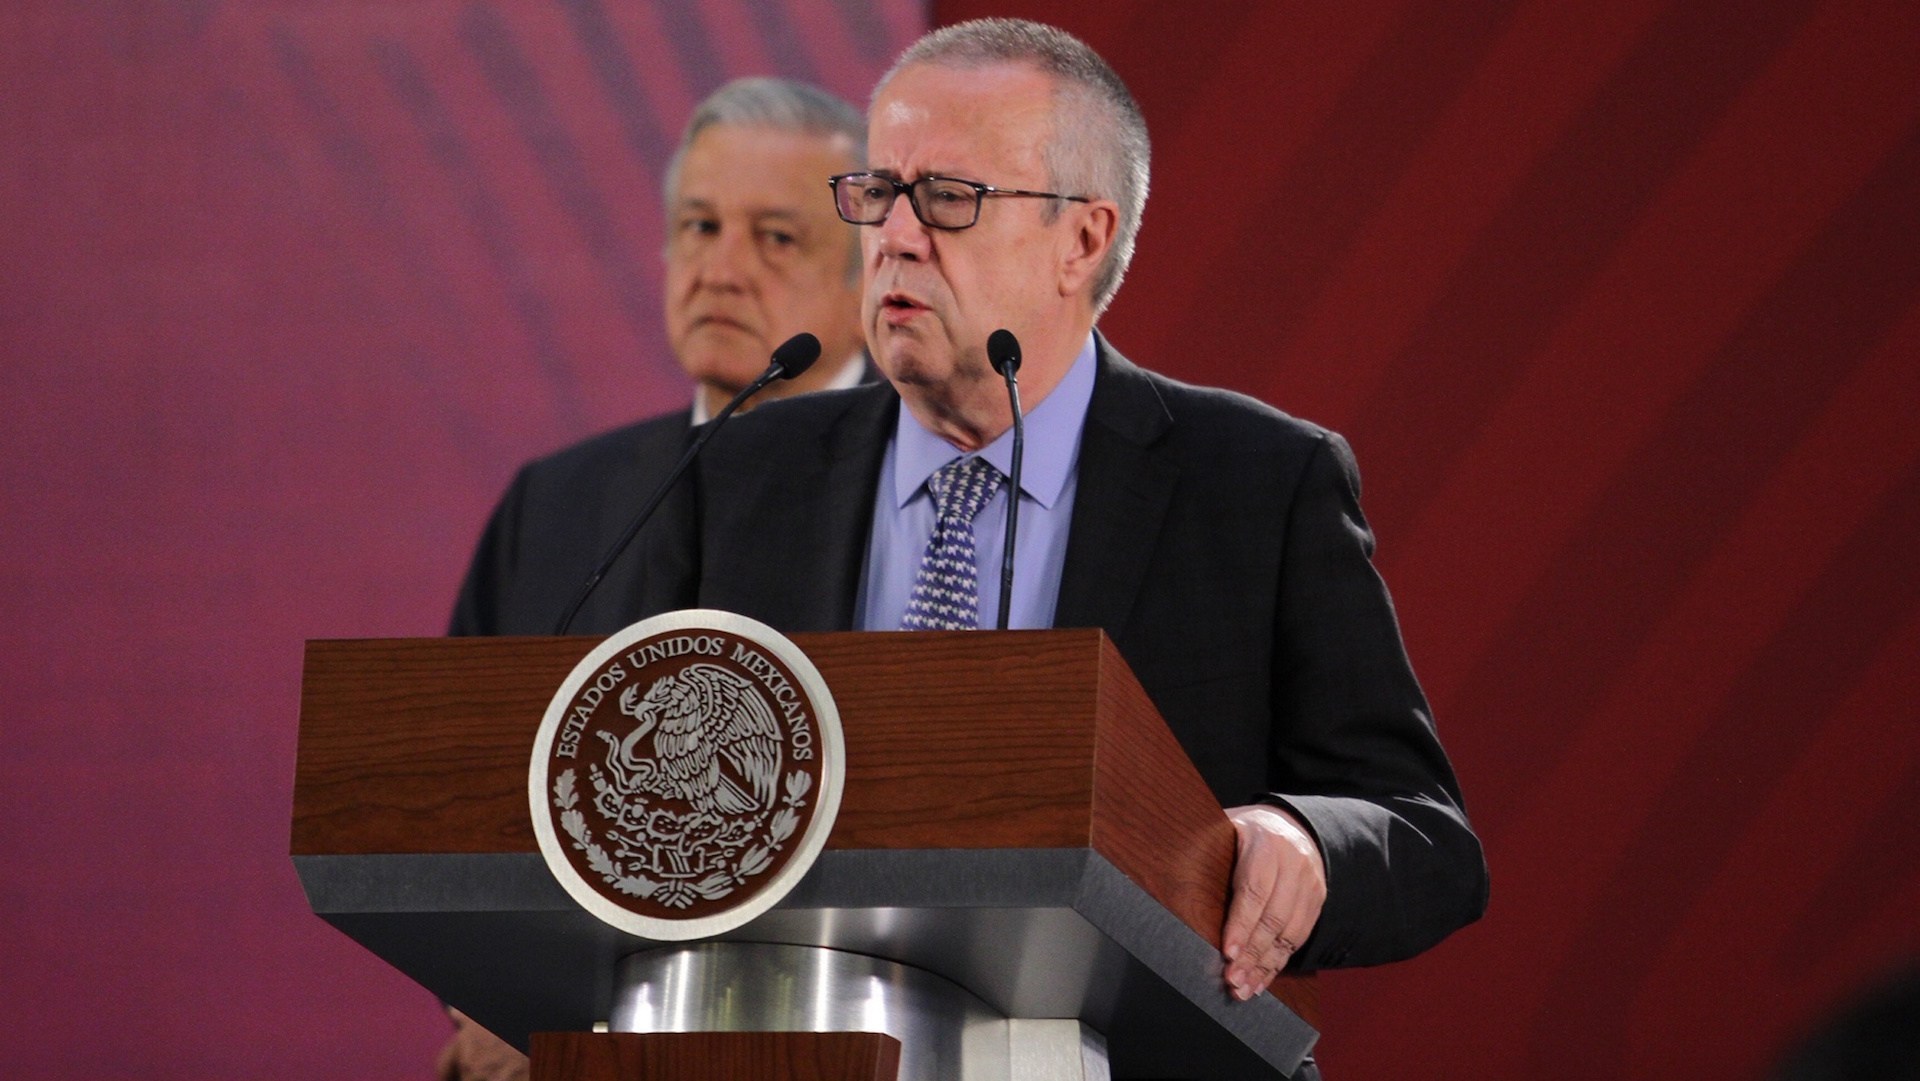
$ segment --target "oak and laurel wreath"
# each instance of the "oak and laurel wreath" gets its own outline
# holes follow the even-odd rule
[[[807,805],[804,798],[812,786],[812,777],[798,769],[787,774],[781,809],[770,819],[765,841],[748,848],[732,872],[718,871],[695,883],[678,884],[659,881],[642,874],[626,874],[598,843],[578,806],[575,771],[570,768],[560,773],[553,786],[554,805],[561,810],[560,824],[577,850],[583,852],[590,868],[619,893],[655,900],[670,908],[688,908],[694,901],[689,892],[709,901],[725,897],[750,878],[762,873],[796,830],[799,822],[798,809]]]

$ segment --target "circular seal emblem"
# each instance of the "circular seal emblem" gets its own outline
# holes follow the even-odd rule
[[[706,937],[743,925],[776,904],[809,869],[831,830],[844,786],[844,744],[837,711],[820,673],[790,640],[762,623],[732,613],[696,609],[668,613],[628,626],[595,648],[569,674],[548,706],[533,749],[528,789],[534,829],[545,861],[562,886],[587,910],[618,929],[649,939],[677,941]]]

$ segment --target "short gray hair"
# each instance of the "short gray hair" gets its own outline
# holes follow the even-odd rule
[[[863,167],[866,157],[866,122],[859,110],[841,98],[808,83],[769,77],[749,77],[732,80],[712,93],[696,107],[669,162],[663,184],[664,202],[670,214],[677,196],[679,178],[686,153],[701,132],[716,126],[752,126],[826,138],[844,137],[849,141],[848,158],[853,168]],[[858,231],[850,228],[852,249],[850,273],[857,277],[861,263]],[[827,200],[832,198],[822,175],[819,198]]]
[[[664,193],[669,204],[675,197],[683,158],[694,141],[707,128],[724,125],[765,127],[780,131],[829,137],[842,135],[850,141],[849,159],[857,164],[864,163],[866,150],[866,126],[864,117],[855,107],[827,91],[806,83],[770,77],[752,77],[733,80],[712,93],[696,107],[669,162],[665,177]],[[824,193],[826,178],[821,178]]]
[[[1149,186],[1150,144],[1144,118],[1133,96],[1114,70],[1087,43],[1055,27],[1027,20],[991,18],[960,23],[928,33],[907,49],[880,80],[875,98],[902,69],[919,64],[970,69],[1005,63],[1030,65],[1057,80],[1052,131],[1044,154],[1053,191],[1113,199],[1120,207],[1114,244],[1095,277],[1093,295],[1095,315],[1102,313],[1116,294],[1132,258]]]

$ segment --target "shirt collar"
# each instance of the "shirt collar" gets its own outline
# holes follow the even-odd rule
[[[1093,388],[1095,372],[1095,340],[1091,331],[1064,377],[1041,402],[1025,411],[1025,440],[1021,487],[1024,495],[1049,509],[1059,498],[1071,476]],[[923,428],[904,405],[898,412],[894,442],[893,490],[897,506],[905,506],[924,486],[931,474],[963,455],[953,445]],[[1007,476],[1011,471],[1013,433],[1011,428],[977,453]]]
[[[819,391],[846,389],[859,385],[865,373],[866,365],[864,353],[856,352],[847,359],[832,379],[818,388]],[[712,415],[706,404],[705,398],[697,386],[691,409],[690,427],[698,427],[712,419]]]

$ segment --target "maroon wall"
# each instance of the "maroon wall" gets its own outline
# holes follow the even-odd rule
[[[1161,4],[1142,0],[938,1],[937,22],[1008,12],[1055,22],[1091,40],[1136,90],[1156,141],[1155,175],[1136,266],[1105,325],[1120,349],[1169,374],[1238,388],[1349,434],[1360,457],[1384,567],[1493,865],[1488,919],[1411,965],[1329,976],[1324,1060],[1337,1078],[1751,1078],[1809,1019],[1920,946],[1920,661],[1920,51],[1920,6],[1911,3],[1594,0],[1552,3]]]
[[[686,390],[661,350],[659,169],[692,104],[730,75],[769,71],[816,79],[857,100],[926,18],[918,0],[659,0],[98,0],[7,0],[0,12],[0,692],[0,1076],[27,1078],[426,1078],[447,1027],[431,998],[309,914],[286,854],[299,672],[306,637],[437,634],[483,517],[520,460],[619,421],[685,404]]]

